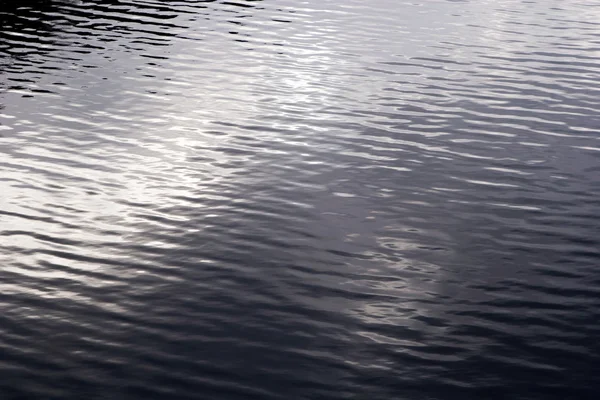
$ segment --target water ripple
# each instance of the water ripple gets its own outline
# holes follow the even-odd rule
[[[598,161],[600,145],[598,35],[600,9],[592,2],[572,1],[340,1],[240,0],[232,1],[84,0],[6,1],[0,7],[0,244],[1,370],[0,398],[91,399],[287,398],[534,399],[587,399],[599,390],[593,371],[600,356],[597,265],[600,258]]]

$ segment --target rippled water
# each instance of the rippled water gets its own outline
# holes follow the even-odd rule
[[[156,0],[68,1],[0,1],[0,20],[0,399],[588,399],[600,388],[600,176],[600,2],[584,0],[425,1],[371,0],[160,1]]]

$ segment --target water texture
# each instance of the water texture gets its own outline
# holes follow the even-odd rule
[[[593,0],[496,1],[308,0],[220,1],[96,0],[0,1],[0,399],[403,399],[428,400],[439,399],[593,399],[600,387],[600,2]]]

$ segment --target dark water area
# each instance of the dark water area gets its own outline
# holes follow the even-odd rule
[[[468,399],[592,399],[600,390],[600,2],[579,0],[425,1],[361,0],[167,1],[150,0],[96,1],[0,1],[0,399]]]

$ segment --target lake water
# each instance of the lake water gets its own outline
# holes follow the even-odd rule
[[[0,399],[287,399],[474,399],[592,399],[600,389],[600,32],[600,2],[592,0],[498,0],[445,1],[423,0],[40,1],[1,0],[0,21]]]

